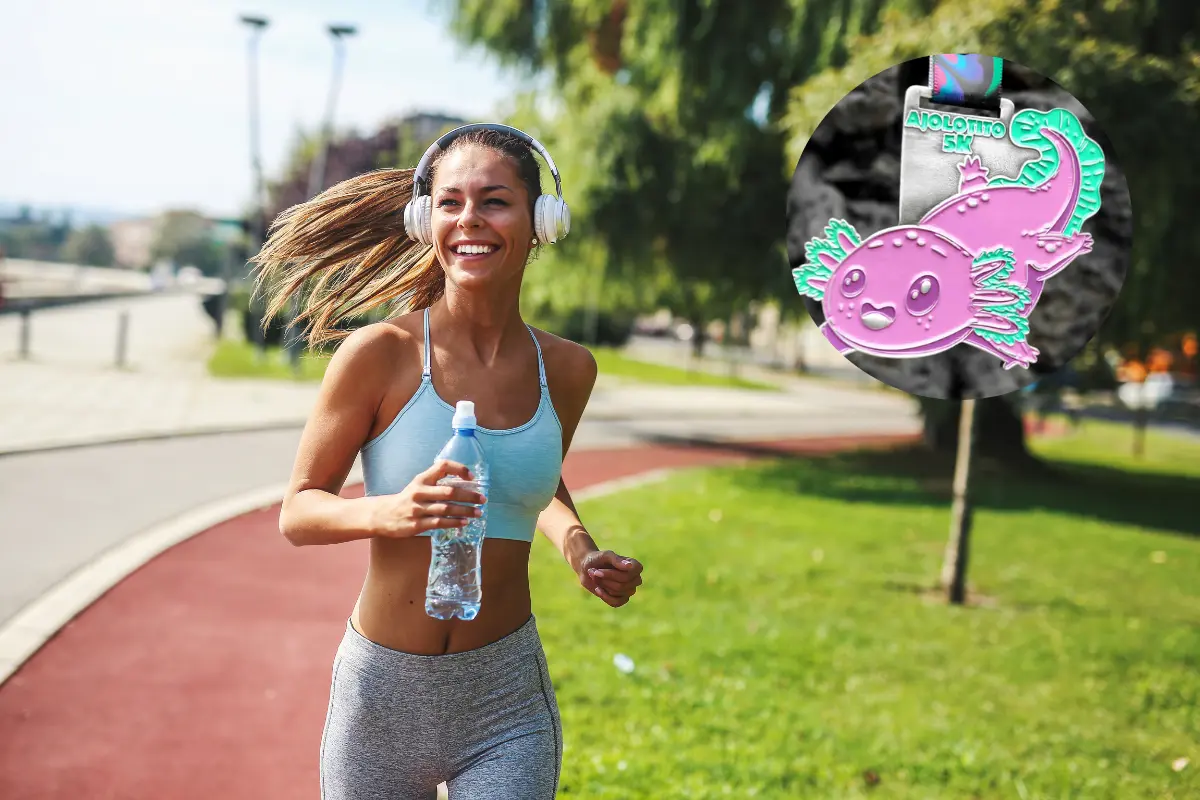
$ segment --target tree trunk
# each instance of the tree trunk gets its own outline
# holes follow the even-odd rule
[[[737,349],[741,343],[743,320],[741,312],[732,311],[727,315],[726,326],[726,333],[724,341],[724,351],[727,363],[728,374],[731,379],[737,377],[738,368]]]
[[[691,341],[692,349],[692,359],[700,359],[703,355],[703,351],[706,340],[706,336],[705,323],[698,316],[694,316],[689,319],[689,323],[692,327],[693,331],[693,337]],[[689,362],[689,370],[691,365]]]
[[[1135,417],[1133,431],[1133,442],[1132,455],[1137,458],[1144,457],[1146,432],[1148,423],[1148,412],[1144,400],[1145,388],[1144,390],[1145,383],[1143,381],[1141,392],[1143,396],[1135,412]]]
[[[953,484],[953,496],[950,531],[945,552],[941,578],[941,582],[949,603],[959,605],[964,604],[966,597],[966,579],[969,550],[969,535],[971,524],[971,511],[969,501],[969,475],[972,452],[972,434],[974,426],[976,401],[972,399],[962,401],[957,447],[957,454]]]
[[[975,401],[975,419],[973,451],[979,455],[1011,463],[1018,463],[1031,457],[1026,445],[1024,423],[1017,408],[1003,396]],[[935,451],[948,454],[957,448],[960,425],[960,402],[924,398],[920,400],[924,421],[923,432],[926,445]]]

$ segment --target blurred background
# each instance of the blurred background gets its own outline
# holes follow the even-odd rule
[[[521,305],[529,322],[593,347],[602,377],[576,443],[579,483],[595,483],[624,458],[675,467],[723,463],[584,504],[604,542],[644,559],[654,574],[638,607],[614,619],[578,593],[540,539],[531,569],[551,663],[567,730],[564,796],[1188,797],[1200,795],[1200,591],[1195,493],[1200,484],[1197,172],[1187,167],[1200,122],[1200,7],[1191,0],[982,0],[969,4],[928,0],[653,0],[447,0],[443,2],[47,2],[2,9],[5,116],[0,154],[0,659],[0,793],[6,797],[151,796],[294,796],[311,790],[331,652],[362,569],[361,549],[336,564],[284,547],[269,513],[330,353],[310,351],[285,318],[264,332],[247,265],[275,215],[341,180],[378,167],[412,167],[435,136],[471,120],[505,121],[533,134],[554,154],[573,213],[573,234],[529,266]],[[1072,361],[1019,392],[979,402],[965,462],[973,465],[964,507],[949,515],[960,428],[958,402],[909,398],[854,367],[819,335],[794,287],[787,258],[794,210],[819,198],[871,219],[895,170],[879,121],[892,112],[863,82],[900,63],[948,50],[1001,55],[1054,79],[1096,118],[1126,179],[1134,216],[1123,290],[1096,335]],[[231,671],[164,636],[219,649],[245,608],[276,608],[246,587],[276,580],[281,596],[302,575],[331,596],[283,626],[241,626],[292,657],[244,695],[218,691]],[[56,636],[75,611],[46,615],[44,600],[136,539],[202,508],[226,533],[191,538],[132,576],[99,580],[72,609],[118,585]],[[853,142],[806,177],[795,166],[823,120]],[[164,676],[155,697],[118,664],[133,654]],[[245,607],[221,610],[231,592],[211,566],[244,575]],[[196,688],[226,713],[224,725],[176,699]],[[179,762],[161,775],[148,759],[166,747]],[[611,729],[593,731],[599,691]],[[200,766],[200,757],[230,759],[221,775]]]

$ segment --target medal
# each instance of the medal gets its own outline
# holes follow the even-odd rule
[[[1028,343],[1029,317],[1046,283],[1092,247],[1091,237],[1080,226],[1099,209],[1105,153],[1085,132],[1077,117],[1065,109],[1015,111],[1013,101],[1000,97],[1003,60],[975,55],[932,55],[929,86],[908,87],[902,117],[901,184],[897,226],[865,235],[838,218],[805,245],[805,262],[792,272],[799,293],[821,302],[825,317],[821,332],[843,355],[854,351],[887,358],[917,358],[938,354],[962,343],[1000,358],[1005,369],[1036,363],[1038,351]]]

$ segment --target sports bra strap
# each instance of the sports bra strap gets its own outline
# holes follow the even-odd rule
[[[431,351],[430,328],[430,309],[427,307],[424,312],[424,341],[423,370],[422,374],[423,380],[427,380],[431,378]]]
[[[536,336],[531,327],[527,325],[527,329],[529,329],[530,334],[534,341],[538,357],[539,379],[539,384],[542,389],[547,389],[547,384],[541,348]]]

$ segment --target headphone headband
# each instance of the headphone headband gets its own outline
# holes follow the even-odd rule
[[[498,123],[470,123],[451,130],[437,139],[426,151],[415,169],[413,199],[429,191],[429,171],[434,157],[449,146],[454,140],[465,134],[479,130],[487,130],[509,134],[523,141],[542,156],[549,168],[555,183],[556,193],[561,200],[562,196],[561,179],[554,161],[544,146],[531,136],[516,128]]]

